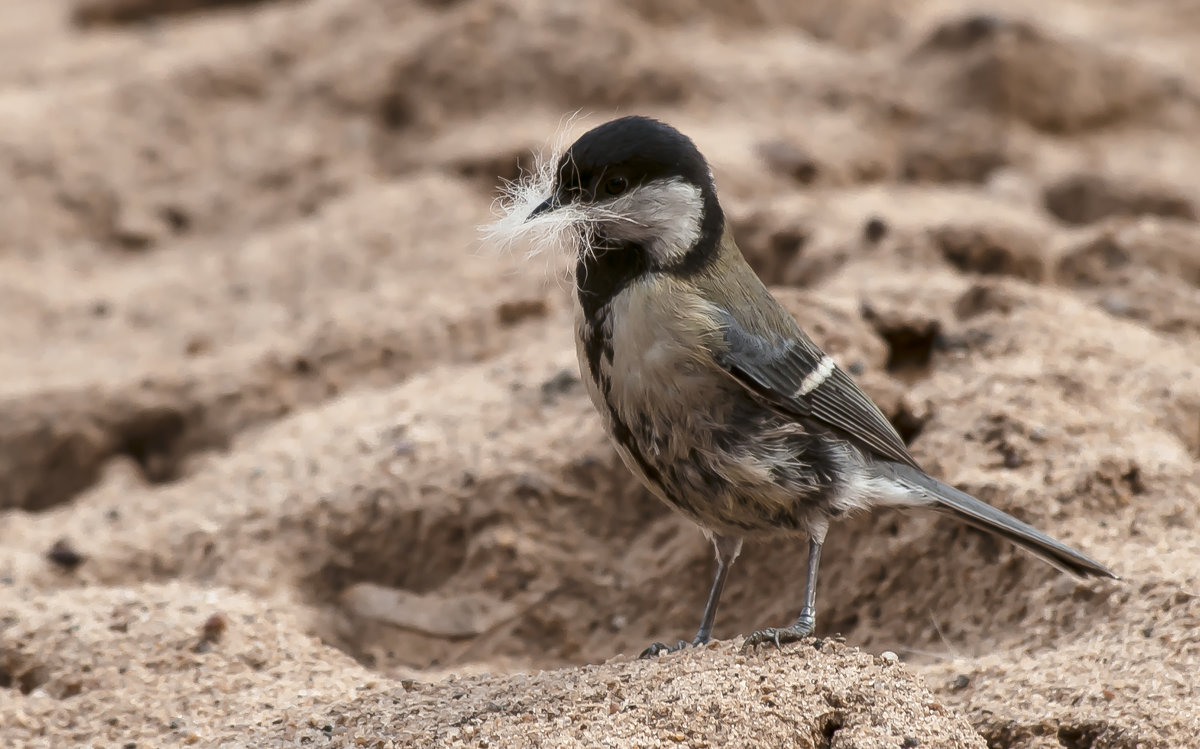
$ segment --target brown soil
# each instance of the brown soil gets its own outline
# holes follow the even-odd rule
[[[335,745],[363,746],[1182,747],[1200,736],[1195,674],[1200,658],[1200,153],[1200,13],[1186,0],[1019,2],[982,14],[940,0],[761,2],[624,0],[603,4],[535,0],[230,2],[13,0],[0,20],[0,502],[0,744],[11,746]],[[572,133],[620,112],[658,115],[691,134],[710,159],[742,249],[802,322],[878,399],[927,469],[1110,563],[1123,582],[1077,582],[985,535],[930,515],[883,513],[836,525],[826,545],[817,643],[742,655],[735,635],[790,620],[797,610],[805,550],[787,542],[751,546],[733,572],[713,647],[645,663],[621,655],[692,632],[707,588],[711,552],[698,532],[636,487],[608,446],[576,376],[567,295],[553,267],[487,252],[477,240],[500,177],[509,177],[579,109]]]

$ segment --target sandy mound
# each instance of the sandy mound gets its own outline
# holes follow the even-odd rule
[[[808,746],[1175,747],[1200,736],[1193,672],[1200,642],[1200,229],[1197,225],[1200,15],[1182,0],[1137,7],[1117,2],[1018,3],[990,13],[962,13],[941,2],[624,2],[570,6],[545,0],[202,2],[20,0],[0,22],[0,265],[0,730],[5,746],[123,745]],[[712,568],[702,536],[638,488],[611,451],[577,379],[560,263],[497,256],[477,246],[495,188],[581,109],[573,133],[614,113],[658,114],[690,133],[712,160],[728,215],[749,258],[803,324],[865,385],[929,469],[1111,564],[1125,580],[1078,583],[987,536],[929,515],[878,514],[836,525],[825,550],[817,642],[744,656],[730,642],[646,664],[621,655],[693,631]],[[723,640],[796,615],[805,550],[780,542],[749,547],[733,571],[716,634]]]
[[[268,745],[278,741],[370,746],[383,734],[398,745],[484,744],[504,746],[589,746],[612,741],[649,746],[747,744],[858,747],[888,745],[985,746],[964,718],[952,714],[893,659],[869,656],[837,643],[819,642],[787,654],[743,654],[727,645],[653,661],[617,659],[603,665],[527,674],[449,677],[433,682],[383,680],[303,633],[291,611],[227,589],[166,584],[123,588],[75,589],[0,608],[0,621],[12,622],[5,633],[18,647],[1,652],[0,675],[23,695],[19,709],[0,708],[8,735],[75,743]],[[721,695],[696,713],[691,701],[704,691]],[[24,649],[22,642],[37,642],[38,649]]]

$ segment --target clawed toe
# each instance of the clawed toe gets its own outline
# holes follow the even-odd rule
[[[785,628],[767,628],[757,631],[746,637],[743,646],[743,650],[749,650],[763,644],[774,644],[778,650],[785,644],[797,642],[808,636],[811,632],[811,628],[793,625]]]
[[[655,642],[640,653],[639,658],[643,659],[655,657],[667,653],[675,652],[683,649],[689,646],[688,642],[680,640],[673,647],[660,642]]]

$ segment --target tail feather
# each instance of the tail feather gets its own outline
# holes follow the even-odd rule
[[[879,464],[880,471],[915,492],[931,500],[935,509],[946,511],[972,526],[1001,536],[1026,549],[1055,567],[1081,577],[1106,577],[1119,579],[1117,575],[1103,565],[1013,517],[959,490],[906,465],[888,462]]]

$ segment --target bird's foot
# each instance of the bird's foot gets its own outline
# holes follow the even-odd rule
[[[755,632],[747,636],[743,644],[743,650],[753,649],[759,645],[771,643],[778,649],[783,645],[800,641],[811,634],[815,626],[815,621],[810,617],[803,616],[790,626],[781,628],[766,628]]]
[[[639,658],[643,659],[655,657],[663,654],[675,652],[691,647],[696,647],[706,644],[710,638],[700,638],[699,636],[690,643],[683,640],[678,641],[673,647],[660,642],[655,642],[639,654]]]

